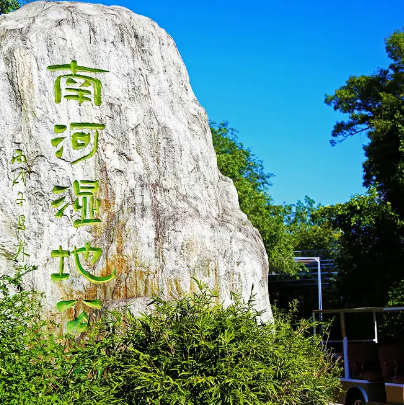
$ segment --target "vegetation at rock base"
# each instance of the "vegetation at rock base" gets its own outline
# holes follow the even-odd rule
[[[275,313],[275,323],[262,325],[258,319],[260,314],[253,309],[253,298],[246,304],[235,294],[233,304],[226,308],[218,304],[216,294],[199,283],[199,291],[176,301],[169,302],[158,298],[154,298],[154,311],[137,318],[127,312],[110,314],[92,327],[90,332],[77,339],[66,336],[58,341],[47,329],[47,325],[38,318],[40,304],[36,293],[21,291],[21,276],[1,278],[0,299],[0,403],[15,404],[151,404],[171,405],[180,404],[210,405],[221,404],[264,404],[315,405],[328,404],[339,387],[338,366],[333,362],[329,353],[323,351],[319,336],[311,336],[312,323],[305,320],[297,320],[292,313]],[[10,287],[16,288],[12,295],[9,291]]]

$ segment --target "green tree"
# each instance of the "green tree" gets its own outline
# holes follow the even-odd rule
[[[24,5],[24,4],[28,3],[33,0],[25,0],[22,2],[17,1],[19,0],[0,0],[0,15],[2,14],[6,14],[14,11],[18,9]]]
[[[218,123],[210,122],[213,143],[217,157],[218,168],[222,174],[231,178],[237,190],[241,209],[261,234],[268,256],[271,270],[278,272],[295,273],[299,267],[293,261],[294,238],[286,228],[284,220],[288,209],[282,206],[274,205],[267,188],[271,185],[270,178],[274,175],[265,173],[263,163],[237,140],[236,130],[229,128],[227,122]]]
[[[316,214],[322,207],[321,203],[317,205],[315,201],[306,195],[304,202],[298,200],[296,204],[288,206],[289,211],[285,217],[285,220],[288,231],[293,235],[294,241],[294,250],[300,251],[311,250],[324,250],[329,252],[326,256],[331,256],[333,250],[337,248],[340,231],[332,227],[328,221]]]
[[[269,191],[273,174],[265,173],[263,163],[237,139],[236,130],[229,128],[227,122],[218,123],[210,122],[213,143],[217,157],[218,168],[222,174],[232,179],[238,193],[240,208],[259,231],[263,239],[269,259],[270,269],[277,273],[284,273],[295,274],[302,267],[293,262],[294,250],[329,250],[335,248],[339,233],[331,227],[328,222],[317,216],[313,218],[313,214],[322,206],[307,196],[303,202],[299,201],[295,204],[281,206],[273,204]]]
[[[345,203],[322,207],[315,214],[330,224],[336,231],[340,231],[339,242],[336,260],[338,265],[337,285],[339,297],[342,297],[342,302],[336,303],[337,306],[351,307],[366,306],[385,306],[389,299],[389,292],[393,286],[403,278],[402,263],[404,262],[403,223],[392,209],[390,203],[385,203],[375,188],[371,188],[366,195],[356,195]]]
[[[392,61],[387,70],[380,68],[370,76],[352,76],[347,80],[345,85],[341,87],[332,95],[326,95],[325,104],[333,106],[334,110],[350,115],[348,120],[337,122],[333,128],[331,141],[333,145],[349,137],[362,133],[366,133],[370,141],[364,148],[366,159],[363,165],[364,171],[364,185],[368,187],[373,185],[377,187],[383,202],[391,202],[392,208],[404,219],[404,165],[404,31],[397,30],[385,40],[387,54]]]
[[[89,332],[78,337],[65,336],[57,341],[38,318],[38,304],[34,299],[35,293],[16,291],[12,297],[7,290],[11,282],[20,285],[20,279],[2,277],[0,283],[0,404],[58,405],[76,404],[85,405],[147,405],[151,404],[172,405],[194,404],[207,405],[271,404],[276,405],[325,405],[333,401],[335,392],[340,386],[338,376],[340,369],[321,345],[322,335],[313,336],[311,330],[315,324],[307,320],[297,320],[293,312],[286,314],[274,312],[274,323],[261,324],[252,297],[246,304],[234,293],[233,303],[225,308],[218,302],[216,294],[199,283],[200,290],[177,300],[166,301],[155,296],[153,308],[149,313],[136,317],[128,311],[110,313],[91,328]]]

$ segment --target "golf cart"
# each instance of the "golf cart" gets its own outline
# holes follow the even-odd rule
[[[404,307],[390,308],[368,307],[364,308],[325,310],[321,309],[313,311],[313,319],[317,316],[321,319],[326,314],[333,314],[339,317],[342,340],[329,340],[324,343],[334,351],[341,358],[344,368],[344,375],[341,380],[345,393],[337,400],[345,405],[391,405],[404,404],[404,341],[397,344],[379,344],[376,313],[392,313],[404,312]],[[373,315],[373,339],[349,339],[347,335],[346,319],[350,314]]]

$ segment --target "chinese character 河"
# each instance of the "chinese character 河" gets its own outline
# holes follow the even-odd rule
[[[70,123],[70,129],[72,132],[71,143],[73,151],[87,149],[87,153],[71,161],[71,164],[76,164],[91,157],[96,153],[98,148],[99,130],[105,129],[105,125],[98,123]],[[58,148],[55,154],[60,160],[63,156],[64,148],[62,144],[66,137],[67,136],[58,136],[50,140],[53,147]],[[61,134],[65,132],[68,127],[65,125],[54,125],[54,132],[57,134]],[[91,149],[87,148],[89,144]]]

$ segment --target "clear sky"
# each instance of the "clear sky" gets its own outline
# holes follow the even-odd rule
[[[212,121],[228,121],[230,126],[238,130],[239,140],[263,161],[266,171],[275,174],[270,192],[276,203],[293,203],[307,195],[318,202],[329,204],[347,201],[351,195],[365,192],[362,183],[363,144],[367,142],[367,136],[350,139],[334,147],[329,144],[330,134],[335,122],[343,117],[324,104],[324,94],[333,92],[344,84],[350,75],[370,74],[380,67],[387,67],[389,63],[384,47],[384,38],[404,26],[404,0],[398,0],[254,0],[138,0],[134,1],[106,0],[102,4],[124,6],[155,21],[172,36],[187,67],[194,93]]]

